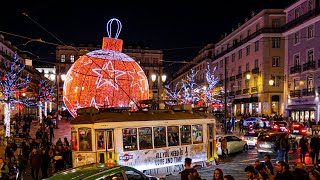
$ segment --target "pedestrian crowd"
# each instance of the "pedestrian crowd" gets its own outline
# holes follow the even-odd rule
[[[40,179],[47,178],[50,174],[72,167],[72,154],[70,144],[67,138],[61,139],[60,137],[54,144],[54,139],[55,137],[54,132],[62,118],[59,113],[52,113],[43,119],[43,123],[41,123],[34,137],[31,137],[30,132],[31,118],[28,116],[20,117],[16,117],[14,122],[12,122],[14,127],[13,132],[10,138],[7,138],[4,159],[0,158],[0,180],[5,179],[22,179],[29,167],[31,172],[31,177],[36,180]],[[17,142],[17,138],[22,141]],[[41,172],[41,178],[40,177],[40,170]]]

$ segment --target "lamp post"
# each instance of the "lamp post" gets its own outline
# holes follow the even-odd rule
[[[161,75],[161,82],[160,79],[160,75],[154,74],[152,74],[151,77],[151,79],[153,83],[156,82],[158,83],[156,84],[157,86],[158,97],[157,97],[159,101],[160,99],[160,90],[159,85],[160,87],[159,83],[162,82],[163,84],[166,80],[166,75]],[[155,98],[154,96],[154,92],[153,95],[153,99]]]
[[[57,76],[57,113],[59,110],[59,105],[60,97],[59,99],[60,93],[60,78],[62,83],[63,82],[66,80],[66,75],[64,74],[59,73],[60,76]]]

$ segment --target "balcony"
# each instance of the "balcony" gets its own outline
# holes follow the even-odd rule
[[[300,97],[301,95],[301,90],[297,90],[293,91],[290,91],[290,97]]]
[[[283,27],[285,31],[290,29],[300,24],[301,24],[314,16],[318,15],[320,13],[320,9],[319,8],[315,8],[317,9],[314,9],[306,13],[295,19],[294,20],[289,22]]]
[[[258,87],[256,86],[257,87],[252,87],[251,89],[251,93],[257,93],[258,91]]]
[[[303,65],[303,71],[312,70],[310,69],[315,69],[316,68],[315,61],[310,61],[304,64]]]
[[[301,65],[296,65],[292,67],[290,69],[290,74],[301,73]]]
[[[249,88],[245,88],[247,89],[243,89],[243,94],[248,94],[249,92]]]
[[[315,95],[315,91],[314,88],[310,88],[306,89],[303,89],[302,94],[302,96],[314,96]]]
[[[251,70],[252,74],[259,74],[259,67],[255,67],[257,68],[252,69],[252,72]]]
[[[231,76],[230,79],[230,81],[234,81],[235,80],[235,76]]]
[[[236,95],[241,95],[242,94],[242,90],[237,90],[236,93]]]
[[[236,74],[236,79],[242,79],[242,74],[241,73],[237,75]]]

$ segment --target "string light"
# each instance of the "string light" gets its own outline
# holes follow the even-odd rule
[[[55,92],[56,90],[55,86],[50,83],[46,80],[40,80],[40,81],[38,85],[39,89],[38,98],[38,103],[39,119],[41,124],[43,120],[42,112],[42,108],[44,111],[44,116],[47,116],[47,104],[48,102],[52,102],[53,100],[56,96]]]

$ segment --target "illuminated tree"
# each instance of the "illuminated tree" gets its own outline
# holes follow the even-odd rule
[[[20,63],[16,53],[15,52],[12,62],[8,61],[4,62],[4,66],[2,69],[4,75],[3,76],[1,82],[0,80],[0,85],[2,89],[2,93],[1,100],[3,102],[4,106],[4,124],[6,129],[5,131],[5,135],[6,137],[10,137],[10,116],[11,110],[10,112],[11,107],[15,105],[19,108],[24,105],[29,105],[30,99],[27,97],[23,99],[19,98],[21,92],[25,92],[30,79],[27,73],[24,77],[23,72],[25,65],[21,64]]]
[[[39,84],[38,85],[39,89],[38,100],[38,105],[39,119],[41,124],[43,120],[42,113],[42,109],[44,109],[44,115],[47,116],[47,102],[52,102],[55,97],[56,97],[55,90],[56,90],[54,85],[53,85],[49,82],[46,80],[40,80]]]

